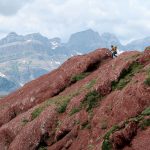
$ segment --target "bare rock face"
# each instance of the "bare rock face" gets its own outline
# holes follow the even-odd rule
[[[141,61],[143,63],[147,63],[147,65],[150,61],[150,47],[147,47],[144,52],[143,55],[143,57],[140,57],[139,61]]]
[[[150,149],[149,135],[150,123],[149,119],[150,111],[150,85],[149,87],[150,54],[149,50],[140,53],[136,51],[125,52],[116,58],[112,60],[111,53],[108,49],[98,49],[90,53],[82,56],[76,56],[69,59],[61,66],[57,69],[48,74],[28,83],[24,87],[4,98],[0,102],[0,150],[39,150],[43,149],[54,150],[86,150],[91,149],[96,150],[100,149],[104,150],[113,149],[115,150],[120,149],[128,150],[133,149],[139,150],[143,149],[148,150]]]
[[[104,50],[98,50],[89,54],[81,56],[76,56],[72,58],[71,58],[67,61],[59,68],[55,70],[50,73],[30,82],[24,86],[24,87],[13,93],[8,96],[0,101],[0,106],[4,109],[0,110],[0,126],[4,123],[6,123],[17,115],[25,111],[39,103],[40,103],[53,96],[56,95],[69,85],[69,83],[72,76],[79,74],[86,71],[91,68],[95,65],[98,65],[101,61],[106,60],[111,58],[111,53],[106,49],[102,49]]]
[[[114,149],[116,149],[124,147],[124,145],[128,145],[132,139],[136,134],[137,130],[137,124],[134,122],[132,122],[128,124],[127,127],[126,127],[122,130],[116,132],[112,135],[112,139],[111,140],[113,144]]]

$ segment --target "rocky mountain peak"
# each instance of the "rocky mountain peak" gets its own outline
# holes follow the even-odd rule
[[[100,39],[100,37],[98,33],[98,32],[93,31],[92,29],[88,29],[88,30],[83,31],[75,33],[76,34],[72,34],[69,40],[69,43],[73,42],[77,40],[80,42],[81,39],[81,41],[84,40],[88,39],[86,40],[91,39],[94,37],[94,39]]]
[[[11,32],[6,36],[9,37],[15,37],[19,35],[15,32]]]
[[[97,48],[101,46],[102,48],[104,45],[104,44],[98,32],[93,31],[92,29],[90,29],[80,32],[78,32],[74,34],[72,34],[67,44],[68,47],[74,50],[78,50],[78,49],[82,52],[88,51],[87,52],[93,49]]]

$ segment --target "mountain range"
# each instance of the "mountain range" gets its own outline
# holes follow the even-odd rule
[[[86,30],[72,34],[69,39],[66,43],[61,42],[61,39],[57,37],[50,39],[44,36],[39,33],[35,33],[26,35],[19,35],[14,32],[9,33],[7,36],[0,40],[0,94],[6,94],[11,92],[22,86],[28,82],[38,77],[51,71],[59,66],[66,60],[72,56],[84,54],[92,51],[98,48],[106,47],[104,48],[110,48],[110,45],[117,45],[119,50],[134,50],[134,49],[142,51],[147,46],[149,46],[150,41],[150,37],[134,41],[126,45],[122,45],[118,38],[114,35],[110,33],[104,33],[101,35],[97,32],[96,32],[91,29]]]

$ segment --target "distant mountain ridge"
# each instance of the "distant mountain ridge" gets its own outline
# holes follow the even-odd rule
[[[147,46],[149,46],[150,41],[150,37],[134,41],[126,45],[122,45],[118,38],[114,34],[108,33],[104,33],[101,35],[97,32],[96,32],[91,29],[87,30],[83,31],[72,34],[69,39],[67,43],[62,43],[61,38],[57,37],[50,39],[38,33],[29,34],[25,35],[19,35],[14,32],[9,33],[8,35],[0,40],[0,73],[4,74],[10,81],[14,83],[13,91],[16,87],[15,85],[21,86],[30,81],[56,68],[69,58],[74,55],[78,55],[87,53],[99,48],[105,47],[110,49],[110,45],[117,45],[120,50],[143,50]],[[6,92],[11,92],[11,89],[7,90],[6,88]],[[3,84],[0,82],[0,86]]]

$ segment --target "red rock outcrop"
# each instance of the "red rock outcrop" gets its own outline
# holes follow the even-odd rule
[[[146,127],[143,131],[140,127],[142,121],[137,118],[136,123],[131,121],[126,122],[134,117],[141,116],[145,118],[150,116],[150,109],[147,109],[145,114],[142,116],[141,112],[150,106],[150,86],[144,82],[149,76],[148,70],[150,70],[150,51],[139,52],[135,51],[125,52],[115,59],[112,59],[110,51],[106,49],[100,49],[82,56],[75,56],[66,61],[62,66],[48,74],[41,77],[27,84],[22,88],[0,101],[0,150],[34,150],[38,149],[59,150],[86,150],[91,149],[96,150],[100,149],[105,150],[105,148],[120,149],[150,149],[148,136],[150,127],[147,120]],[[86,72],[89,72],[84,78],[78,79],[74,83],[70,82],[72,78]],[[113,125],[118,126],[112,130]]]
[[[111,54],[110,53],[107,49],[103,49],[103,51],[99,50],[93,52],[89,54],[81,56],[75,56],[71,58],[67,61],[60,67],[52,72],[41,77],[28,83],[22,88],[11,94],[5,98],[0,101],[0,126],[4,123],[6,123],[19,114],[25,111],[39,103],[40,103],[51,97],[56,95],[69,85],[69,83],[72,76],[79,74],[86,71],[93,66],[102,62],[100,61],[106,60],[111,58]]]

